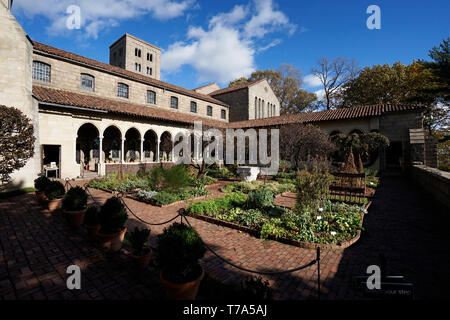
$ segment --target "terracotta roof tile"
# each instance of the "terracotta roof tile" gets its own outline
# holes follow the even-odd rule
[[[208,95],[203,94],[174,85],[139,74],[114,66],[91,59],[69,52],[44,44],[34,41],[33,42],[34,50],[38,53],[43,53],[67,59],[79,63],[83,64],[109,72],[114,73],[127,78],[145,83],[146,84],[162,88],[202,100],[223,106],[228,107],[227,104]]]
[[[367,117],[380,116],[387,113],[407,111],[422,110],[426,107],[418,105],[370,105],[368,106],[361,106],[316,112],[288,115],[284,115],[275,117],[245,121],[233,122],[229,123],[228,128],[239,128],[262,127],[274,126],[298,123],[311,123],[325,121],[350,119],[367,118]]]
[[[262,79],[261,79],[250,82],[243,84],[225,88],[218,90],[215,91],[209,94],[211,96],[215,96],[227,93],[244,89],[261,82],[267,79],[264,79],[266,78]]]
[[[112,113],[138,117],[148,118],[157,120],[170,121],[183,124],[191,124],[195,121],[201,121],[206,125],[218,128],[223,128],[227,126],[226,122],[191,115],[183,113],[146,106],[104,98],[45,87],[33,85],[33,94],[39,102],[86,108],[88,109],[106,111]]]

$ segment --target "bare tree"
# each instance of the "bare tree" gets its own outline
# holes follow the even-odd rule
[[[357,63],[354,59],[350,60],[343,57],[339,57],[333,60],[326,57],[323,57],[318,60],[317,65],[311,69],[311,73],[321,81],[324,92],[323,104],[326,108],[328,110],[339,107],[339,92],[342,86],[357,76],[360,70]]]

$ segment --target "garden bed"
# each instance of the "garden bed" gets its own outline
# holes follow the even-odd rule
[[[299,241],[291,239],[284,237],[277,237],[269,235],[267,239],[294,246],[307,249],[314,249],[318,248],[325,249],[344,249],[349,247],[355,243],[360,239],[361,234],[361,230],[357,230],[357,233],[355,237],[349,240],[343,242],[339,244],[333,244],[311,243]],[[203,215],[195,214],[189,213],[191,212],[186,212],[186,215],[193,218],[211,223],[221,226],[226,227],[247,233],[251,235],[259,238],[261,236],[261,232],[255,229],[248,227],[240,225],[236,223],[226,221]],[[361,213],[361,221],[360,226],[362,229],[365,214]],[[364,209],[368,210],[372,202],[369,202]]]
[[[272,206],[270,210],[256,209],[248,204],[250,199],[241,192],[236,192],[225,197],[191,204],[185,214],[194,218],[248,233],[254,236],[269,239],[304,248],[326,248],[343,249],[355,243],[360,238],[364,215],[369,207],[370,202],[364,207],[341,204],[333,204],[329,201],[325,201],[324,208],[320,208],[317,213],[299,216],[278,206]],[[317,239],[317,241],[305,241],[301,239]]]

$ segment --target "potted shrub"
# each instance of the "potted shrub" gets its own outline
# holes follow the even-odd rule
[[[200,283],[204,276],[204,271],[198,260],[204,256],[206,249],[202,240],[196,231],[192,228],[184,224],[179,223],[175,223],[164,229],[162,234],[158,235],[158,247],[159,265],[161,269],[160,275],[160,279],[166,288],[167,297],[170,299],[183,300],[194,300],[197,294]]]
[[[125,208],[120,199],[116,197],[111,197],[113,198],[108,199],[105,203],[101,208],[99,218],[100,224],[100,228],[97,234],[98,239],[102,243],[104,248],[108,248],[114,251],[118,251],[121,249],[124,236],[127,229],[125,226],[128,216]]]
[[[72,227],[79,227],[83,222],[84,217],[86,213],[87,199],[87,195],[84,189],[78,186],[77,187],[71,188],[65,195],[62,201],[62,209],[64,214],[65,214],[69,224]]]
[[[65,193],[65,189],[63,184],[59,181],[55,180],[49,182],[45,189],[45,195],[48,201],[48,208],[50,212],[52,212],[56,210],[61,209],[62,204],[62,200]]]
[[[150,230],[145,228],[140,230],[137,226],[129,235],[129,240],[131,244],[133,250],[131,254],[132,258],[135,259],[136,263],[141,269],[145,269],[148,265],[150,261],[151,255],[151,249],[149,243]]]
[[[45,195],[45,190],[47,186],[47,185],[52,181],[45,176],[41,176],[34,180],[34,186],[36,190],[35,192],[38,202],[42,204],[43,202],[44,204],[47,199]]]
[[[99,220],[100,211],[98,207],[94,206],[91,206],[87,208],[84,218],[83,222],[84,226],[88,233],[88,235],[92,240],[96,236],[100,228],[100,218]]]

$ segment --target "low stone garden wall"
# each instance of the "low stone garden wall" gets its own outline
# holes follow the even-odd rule
[[[433,168],[422,165],[414,165],[411,170],[411,175],[413,179],[417,184],[421,186],[423,190],[450,210],[450,173],[446,172]]]

